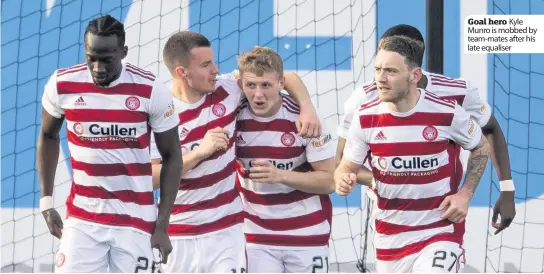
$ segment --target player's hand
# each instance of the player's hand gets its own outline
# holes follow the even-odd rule
[[[441,210],[446,210],[441,217],[443,219],[447,219],[454,223],[459,223],[465,220],[468,212],[469,205],[472,195],[468,193],[462,189],[457,193],[446,197],[440,205],[438,209]]]
[[[227,150],[229,142],[228,131],[220,127],[215,128],[207,131],[200,146],[195,150],[202,158],[206,158],[211,156],[214,152],[221,150]]]
[[[306,138],[316,138],[321,136],[322,132],[322,126],[314,107],[311,102],[305,104],[301,104],[299,117],[296,122],[297,131],[301,137]]]
[[[153,233],[151,238],[151,242],[152,248],[157,248],[159,251],[162,259],[161,263],[166,264],[168,259],[169,254],[171,253],[173,248],[170,239],[165,231],[160,229],[156,229]]]
[[[51,208],[42,212],[42,214],[44,218],[49,230],[51,234],[59,239],[61,238],[62,234],[63,226],[63,222],[60,215],[59,214],[56,210],[56,209]]]
[[[249,177],[253,182],[272,183],[279,183],[283,182],[283,177],[280,170],[270,162],[266,160],[254,160],[251,162],[251,166],[249,170]]]
[[[354,189],[357,179],[357,177],[355,173],[341,173],[343,174],[336,175],[334,179],[335,183],[335,190],[338,195],[345,196],[349,195]]]
[[[514,191],[502,191],[494,207],[492,221],[492,227],[497,229],[494,234],[496,235],[509,226],[512,222],[516,214],[514,196]],[[500,223],[497,221],[500,214]]]

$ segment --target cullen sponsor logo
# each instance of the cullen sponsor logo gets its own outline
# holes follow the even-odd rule
[[[281,162],[273,160],[269,160],[269,162],[273,164],[276,168],[283,170],[289,170],[293,169],[294,163],[293,161],[285,162]],[[250,161],[249,164],[250,167],[252,167],[252,161]]]
[[[392,159],[392,166],[397,169],[414,169],[429,168],[438,167],[439,163],[437,158],[427,159],[421,159],[421,157],[414,157],[410,159],[403,159],[399,157],[396,157]]]
[[[103,126],[96,124],[91,124],[89,127],[89,132],[93,135],[114,136],[120,136],[124,137],[135,136],[136,134],[136,127],[127,128],[123,127],[120,126],[116,124],[112,124],[108,126]]]
[[[87,129],[83,124],[79,123],[75,123],[73,127],[73,131],[82,139],[90,141],[98,142],[103,141],[136,141],[137,129],[136,127],[124,127],[117,124],[102,125],[98,124],[90,124]],[[87,136],[82,136],[85,132]]]

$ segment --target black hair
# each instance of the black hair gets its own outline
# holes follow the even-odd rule
[[[210,41],[203,35],[195,32],[187,31],[180,31],[170,36],[166,43],[164,47],[163,54],[163,59],[166,65],[171,72],[178,66],[188,66],[189,62],[190,51],[194,48],[203,47],[211,47]]]
[[[118,37],[120,46],[125,46],[125,31],[123,23],[122,23],[107,13],[106,15],[99,17],[94,19],[89,22],[85,31],[85,40],[88,33],[100,36],[106,36],[115,35]]]
[[[423,47],[423,50],[425,50],[425,44],[423,36],[419,30],[415,27],[410,25],[404,24],[398,24],[386,30],[382,36],[381,35],[381,39],[388,37],[395,36],[404,36],[422,43]]]
[[[383,50],[395,52],[406,58],[405,59],[405,63],[411,68],[418,67],[422,66],[423,57],[424,53],[420,42],[405,36],[398,35],[396,36],[391,36],[383,38],[382,39],[379,46],[378,45],[378,50]]]

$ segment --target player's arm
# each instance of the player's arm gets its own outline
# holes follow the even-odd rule
[[[310,163],[313,171],[301,172],[285,170],[279,170],[281,179],[280,182],[293,188],[304,192],[316,194],[331,194],[335,190],[333,178],[334,166],[334,160],[333,157],[319,161]]]
[[[438,208],[445,211],[441,218],[448,219],[455,223],[463,222],[468,212],[469,203],[472,198],[484,172],[488,161],[490,148],[488,143],[480,128],[467,112],[459,106],[457,104],[450,129],[451,139],[462,147],[470,152],[464,181],[462,186],[456,194],[446,197]]]
[[[496,170],[499,178],[500,191],[500,195],[493,209],[492,226],[497,229],[495,235],[510,225],[516,215],[514,195],[515,193],[515,188],[511,173],[508,147],[502,130],[498,122],[493,114],[489,105],[485,101],[481,100],[478,89],[467,84],[468,85],[466,97],[464,101],[463,106],[478,123],[482,127],[482,131],[486,138],[490,146],[490,156],[492,163]],[[497,221],[500,214],[500,222]]]
[[[168,256],[172,250],[172,246],[169,238],[167,232],[170,217],[181,179],[181,170],[183,165],[181,157],[181,149],[178,131],[179,117],[175,110],[170,91],[157,81],[155,81],[151,95],[151,102],[148,108],[149,117],[148,124],[153,132],[154,142],[149,145],[156,145],[156,150],[162,160],[159,182],[160,188],[160,201],[157,217],[151,239],[151,247],[159,249],[162,259],[162,263],[167,263]],[[153,155],[150,156],[153,160]]]
[[[356,89],[344,104],[344,114],[341,120],[337,130],[338,134],[338,140],[337,144],[335,162],[336,160],[336,166],[338,167],[341,161],[346,143],[346,139],[355,113],[356,113],[360,105],[365,103],[364,90],[362,89]],[[369,186],[373,183],[372,182],[373,176],[370,170],[363,166],[361,166],[357,173],[356,171],[357,179],[357,183]]]
[[[55,175],[58,163],[60,145],[60,138],[59,134],[64,120],[64,111],[61,109],[58,97],[56,85],[56,72],[49,80],[45,87],[44,93],[42,99],[42,114],[40,130],[38,136],[36,157],[37,163],[37,170],[39,178],[41,199],[40,200],[40,209],[48,226],[50,233],[59,239],[62,234],[63,225],[61,217],[53,207],[53,203],[52,199]]]
[[[478,89],[467,82],[467,93],[462,107],[469,113],[482,129],[482,131],[490,145],[490,157],[494,167],[497,171],[498,175],[500,181],[507,181],[512,180],[509,155],[507,143],[505,139],[504,134],[498,122],[492,112],[489,104],[481,99]],[[513,195],[514,188],[513,184],[511,184],[503,190],[508,192]]]
[[[504,134],[498,122],[493,114],[491,114],[489,120],[482,129],[482,131],[486,138],[491,148],[490,153],[490,157],[494,166],[497,171],[498,175],[500,181],[512,180],[507,142],[506,142]],[[513,185],[505,191],[511,193],[513,198],[514,189]],[[502,189],[501,192],[505,192]]]
[[[327,133],[318,138],[314,138],[308,141],[307,142],[305,150],[306,157],[311,167],[311,171],[303,172],[280,170],[283,183],[290,186],[295,189],[310,193],[319,194],[331,194],[335,189],[333,174],[335,169],[334,148],[331,134]]]
[[[160,197],[161,201],[159,207],[158,216],[156,224],[158,229],[167,229],[172,208],[179,186],[181,179],[181,172],[183,165],[181,154],[181,149],[179,143],[178,127],[174,125],[174,127],[163,132],[154,133],[155,142],[163,163],[160,165],[159,178]]]
[[[191,170],[199,163],[209,157],[214,153],[220,150],[226,150],[229,144],[228,133],[227,131],[219,127],[217,127],[208,131],[199,147],[182,155],[183,166],[182,169],[182,176],[189,172]],[[152,157],[157,159],[152,160],[153,166],[153,184],[155,189],[159,188],[160,169],[162,164],[161,159],[157,157]],[[151,150],[153,155],[153,146]]]
[[[307,138],[316,138],[322,135],[322,126],[305,85],[301,78],[296,73],[290,72],[284,72],[285,81],[284,88],[293,99],[297,102],[300,107],[300,111],[299,118],[296,123],[297,129],[300,135]]]
[[[357,181],[360,183],[370,186],[372,181],[372,173],[364,167],[362,166],[370,150],[365,133],[361,126],[359,117],[357,113],[353,116],[346,140],[346,144],[344,149],[342,158],[334,173],[334,178],[336,189],[336,193],[340,195],[347,195],[352,192]],[[357,178],[358,172],[367,171],[362,181]]]

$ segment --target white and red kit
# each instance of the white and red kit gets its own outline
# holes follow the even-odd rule
[[[182,177],[170,220],[168,231],[174,248],[168,259],[168,264],[160,266],[162,272],[238,272],[245,267],[245,243],[242,226],[243,216],[242,203],[235,185],[236,176],[235,143],[236,135],[235,128],[238,111],[243,95],[235,79],[229,74],[217,76],[216,90],[212,93],[203,96],[200,101],[190,104],[181,101],[174,97],[174,107],[179,116],[179,130],[182,152],[184,154],[197,148],[201,143],[207,131],[219,127],[226,129],[229,133],[230,142],[227,150],[221,150],[199,163]],[[152,159],[160,159],[160,155],[152,141],[151,155]]]
[[[307,193],[280,183],[255,183],[244,174],[245,178],[241,179],[240,190],[246,214],[244,228],[248,249],[248,272],[267,272],[271,273],[294,272],[325,272],[328,268],[328,243],[331,229],[332,207],[329,196]],[[271,117],[264,118],[253,115],[247,102],[243,104],[238,117],[237,157],[242,161],[246,170],[250,168],[252,159],[269,160],[279,169],[286,170],[296,170],[307,169],[311,163],[333,158],[336,152],[330,134],[325,131],[320,138],[305,139],[298,136],[295,122],[299,116],[299,107],[291,97],[282,94],[282,105],[278,113]]]
[[[423,75],[425,75],[428,81],[427,85],[425,89],[444,99],[454,100],[468,112],[473,119],[482,127],[486,125],[491,116],[491,108],[488,103],[481,99],[478,89],[465,80],[461,79],[455,79],[442,75],[423,71]],[[373,80],[364,84],[360,87],[354,90],[349,98],[344,104],[344,114],[337,130],[338,136],[346,139],[354,114],[356,114],[360,106],[365,103],[378,97],[377,83]]]
[[[57,257],[56,272],[62,272],[123,272],[150,272],[153,265],[153,255],[150,238],[157,216],[152,184],[151,159],[149,155],[150,135],[154,132],[162,132],[178,126],[178,117],[172,114],[172,100],[169,91],[156,80],[153,74],[128,63],[123,63],[121,75],[107,87],[101,87],[94,84],[86,64],[77,65],[69,68],[57,70],[51,77],[46,85],[42,100],[43,108],[53,117],[66,119],[67,133],[73,177],[70,193],[66,202],[66,219]]]
[[[387,104],[375,99],[361,106],[353,120],[347,138],[344,154],[344,158],[361,166],[366,157],[371,167],[376,185],[375,234],[374,244],[377,257],[376,267],[379,272],[417,272],[421,271],[442,272],[457,272],[464,266],[464,254],[462,248],[464,229],[464,223],[454,224],[448,220],[440,219],[444,211],[437,209],[446,196],[456,193],[460,183],[462,172],[458,145],[469,151],[478,145],[482,135],[481,129],[465,110],[452,101],[442,99],[430,92],[420,89],[421,95],[417,104],[411,111],[404,113],[391,112]],[[442,253],[447,254],[442,259]]]
[[[485,126],[488,122],[492,114],[490,105],[481,99],[480,94],[478,89],[465,80],[451,78],[443,75],[431,73],[426,71],[422,71],[428,81],[425,89],[441,98],[456,101],[477,123],[481,127]],[[349,98],[344,104],[344,112],[337,130],[338,137],[346,139],[354,114],[356,114],[360,106],[378,97],[377,83],[373,80],[366,83],[354,90]],[[376,199],[374,192],[368,190],[367,194],[372,200]],[[459,151],[460,155],[467,152]],[[370,168],[366,162],[365,167]]]

